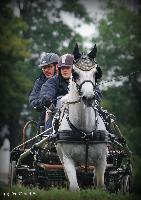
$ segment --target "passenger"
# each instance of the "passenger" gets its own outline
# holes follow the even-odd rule
[[[44,107],[40,105],[40,93],[42,85],[49,79],[55,75],[58,70],[58,64],[59,56],[57,54],[53,53],[45,53],[41,58],[40,65],[39,63],[39,68],[42,69],[42,72],[38,79],[35,82],[32,92],[30,94],[29,98],[29,102],[32,107],[36,109],[36,111],[41,112],[39,117],[38,124],[38,130],[40,126],[44,126],[45,124],[45,111],[46,111]]]
[[[56,104],[58,108],[60,98],[68,93],[68,86],[70,77],[71,77],[74,60],[74,56],[71,54],[64,54],[59,58],[58,67],[58,75],[55,76],[44,83],[41,90],[41,105],[47,107],[48,107],[53,103],[56,107]],[[97,86],[96,88],[96,98],[99,102],[100,101],[102,96],[101,93],[101,92]],[[50,128],[52,125],[52,118],[50,118],[46,124],[45,129]]]

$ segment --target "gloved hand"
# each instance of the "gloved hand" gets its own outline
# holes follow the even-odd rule
[[[41,112],[45,110],[45,107],[40,103],[42,102],[38,100],[38,102],[37,100],[35,105],[34,108],[37,112]]]
[[[53,102],[49,99],[45,97],[43,97],[42,100],[42,105],[48,108],[49,108],[52,103]]]
[[[44,106],[37,106],[33,108],[38,112],[41,112],[45,110]]]

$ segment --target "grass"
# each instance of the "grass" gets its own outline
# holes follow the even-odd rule
[[[32,188],[32,189],[25,187],[22,186],[18,187],[16,186],[9,189],[8,188],[4,188],[0,190],[0,198],[1,200],[5,199],[12,200],[16,199],[17,200],[60,200],[137,200],[141,199],[141,197],[137,195],[133,194],[129,195],[113,194],[111,194],[101,190],[91,190],[93,189],[82,190],[79,192],[71,192],[66,189],[62,189],[52,188],[48,190],[41,190],[37,188]]]

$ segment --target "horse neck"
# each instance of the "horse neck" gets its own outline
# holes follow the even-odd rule
[[[95,128],[96,115],[94,114],[96,114],[93,108],[92,107],[88,107],[84,104],[82,100],[79,103],[69,104],[69,118],[72,124],[76,127],[82,130],[88,131],[89,132],[94,130]]]

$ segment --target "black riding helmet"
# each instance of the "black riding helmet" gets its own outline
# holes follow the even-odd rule
[[[58,63],[59,57],[57,54],[53,53],[45,53],[41,58],[39,66],[39,68],[42,68],[44,66],[55,63]]]
[[[62,55],[59,59],[58,64],[58,68],[61,68],[63,66],[73,66],[74,60],[74,56],[71,54],[66,54]]]
[[[73,67],[74,60],[74,56],[71,54],[66,54],[62,55],[59,59],[58,64],[58,68],[59,74],[62,78],[61,71],[61,67],[65,66],[69,66]]]

